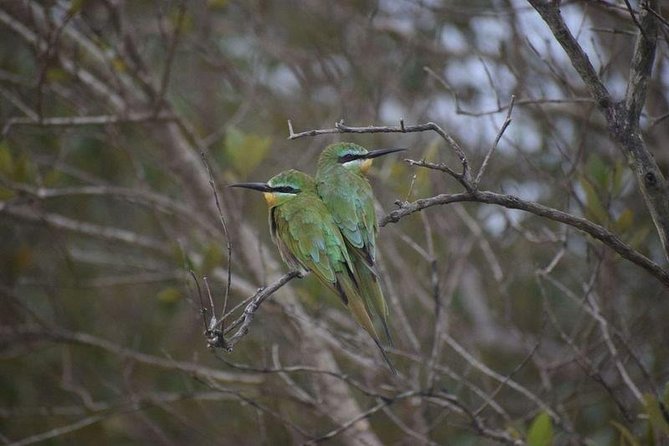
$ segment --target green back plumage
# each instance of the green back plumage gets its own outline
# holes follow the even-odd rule
[[[347,241],[354,247],[362,251],[372,265],[375,259],[375,240],[378,228],[374,204],[373,192],[369,183],[361,171],[354,166],[348,167],[337,161],[339,157],[347,153],[367,153],[366,149],[354,144],[341,143],[328,146],[322,153],[319,159],[316,180],[318,193],[332,214],[334,219]]]
[[[329,210],[345,239],[354,264],[354,270],[368,312],[376,316],[385,333],[388,342],[393,343],[388,326],[389,310],[381,289],[378,276],[374,266],[376,249],[375,242],[378,231],[378,226],[374,204],[373,191],[359,164],[348,165],[340,162],[342,156],[349,154],[367,154],[367,150],[360,146],[349,143],[339,143],[327,146],[319,158],[316,179],[317,192]]]
[[[273,177],[267,184],[273,187],[289,187],[300,192],[283,195],[270,208],[269,218],[272,237],[278,247],[282,257],[291,267],[311,271],[319,281],[336,293],[351,312],[358,324],[368,332],[379,348],[385,360],[393,372],[395,371],[379,342],[377,334],[369,314],[369,309],[360,287],[354,259],[349,253],[346,242],[331,213],[317,194],[316,185],[313,179],[302,172],[290,170]]]

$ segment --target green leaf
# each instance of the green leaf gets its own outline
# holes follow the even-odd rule
[[[116,72],[122,73],[126,71],[127,71],[127,66],[123,58],[117,57],[116,57],[112,59],[112,65]]]
[[[232,166],[242,177],[246,177],[265,157],[268,151],[271,142],[270,138],[252,134],[247,134],[238,129],[231,127],[226,133],[224,144],[225,144],[225,152],[229,161]]]
[[[665,418],[663,414],[658,401],[656,397],[650,394],[646,394],[643,396],[644,402],[644,406],[651,422],[656,431],[664,432],[665,435],[669,435],[669,422]]]
[[[0,144],[0,173],[8,175],[12,174],[14,170],[14,163],[12,155],[8,145],[4,140]]]
[[[608,212],[602,203],[596,190],[591,182],[586,177],[581,177],[580,184],[586,195],[586,216],[590,219],[601,224],[606,224],[609,220],[609,216]]]
[[[57,82],[66,81],[69,77],[69,73],[64,70],[60,68],[55,67],[53,68],[49,68],[46,73],[46,77],[49,82]]]
[[[528,431],[527,438],[527,442],[528,446],[548,446],[553,444],[553,437],[554,435],[552,423],[550,416],[545,412],[540,412],[532,422]]]
[[[156,297],[161,303],[168,304],[172,304],[177,302],[181,299],[182,295],[181,291],[175,287],[167,287],[157,293]]]
[[[0,200],[8,200],[14,197],[16,194],[13,190],[0,186]]]
[[[623,185],[623,176],[625,172],[626,166],[621,160],[615,163],[611,180],[611,192],[612,196],[617,196],[621,193]]]
[[[618,232],[623,233],[632,227],[634,220],[634,214],[630,208],[624,210],[616,220],[615,224],[615,228]]]
[[[628,242],[631,246],[635,248],[639,248],[641,244],[645,241],[651,232],[651,227],[648,225],[644,225],[637,228],[639,229],[632,233],[630,237]]]
[[[61,172],[55,169],[49,171],[44,175],[43,182],[44,186],[51,187],[57,185],[60,181],[62,177],[62,176]]]
[[[75,14],[81,11],[86,1],[87,0],[73,0],[70,2],[69,13],[71,14]]]
[[[223,9],[229,4],[229,0],[208,0],[208,6],[213,9]]]
[[[589,156],[586,167],[588,175],[588,178],[592,178],[600,190],[609,190],[609,179],[611,175],[611,170],[597,154],[593,154]]]
[[[14,165],[13,177],[14,181],[28,183],[34,178],[35,174],[34,167],[31,163],[29,159],[26,155],[21,155],[16,161]]]
[[[623,446],[629,445],[632,446],[641,446],[637,440],[631,432],[623,425],[613,420],[609,422],[619,431],[620,435],[620,445]]]
[[[200,270],[201,274],[206,274],[210,272],[217,266],[221,263],[222,257],[222,252],[220,248],[217,244],[214,243],[209,245],[204,253]]]

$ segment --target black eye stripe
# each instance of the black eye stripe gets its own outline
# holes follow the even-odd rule
[[[300,190],[292,187],[290,186],[281,186],[272,188],[273,193],[274,192],[285,193],[296,194],[300,192]]]
[[[363,157],[365,155],[359,154],[353,154],[349,153],[341,156],[339,156],[338,161],[340,163],[344,163],[358,159]]]

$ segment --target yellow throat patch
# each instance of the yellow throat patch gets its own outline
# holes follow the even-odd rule
[[[264,192],[263,195],[266,202],[269,207],[273,206],[276,204],[277,200],[276,194],[272,192]]]
[[[363,174],[367,174],[367,173],[371,166],[373,161],[372,159],[366,159],[361,163],[360,167],[360,171],[361,170]]]

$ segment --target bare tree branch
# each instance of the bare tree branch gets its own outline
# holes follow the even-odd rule
[[[25,446],[41,442],[73,432],[99,422],[108,417],[108,415],[92,415],[81,419],[73,423],[54,428],[44,432],[10,443],[11,446]]]
[[[391,212],[378,222],[382,227],[391,222],[395,223],[405,216],[431,206],[464,201],[472,201],[491,204],[495,204],[512,209],[519,209],[572,226],[584,232],[601,241],[624,257],[648,271],[664,284],[669,286],[669,273],[654,262],[626,244],[616,235],[601,226],[579,217],[535,203],[523,200],[514,196],[476,190],[472,184],[471,176],[465,176],[464,172],[468,172],[467,164],[463,163],[463,174],[459,174],[443,164],[437,164],[420,161],[406,160],[412,165],[443,171],[459,179],[468,191],[460,194],[442,194],[434,197],[417,200],[411,203],[396,202],[401,208]],[[409,127],[405,127],[402,121],[398,127],[379,126],[357,127],[348,127],[339,122],[331,129],[322,129],[305,131],[300,133],[294,133],[292,126],[289,121],[289,139],[333,133],[379,133],[412,131],[419,132],[431,130],[436,131],[446,139],[444,131],[435,129],[436,124],[430,123]],[[466,160],[466,156],[458,144],[456,152],[462,154],[461,159]],[[666,204],[669,213],[669,199]],[[559,16],[559,22],[564,23]],[[555,14],[560,15],[558,10]]]
[[[639,118],[646,99],[647,86],[654,62],[657,37],[657,17],[648,11],[657,9],[657,2],[653,0],[641,0],[638,26],[642,32],[638,37],[634,52],[626,96],[624,102],[614,102],[608,91],[583,50],[567,27],[560,13],[559,2],[536,0],[528,0],[550,28],[557,41],[563,48],[602,112],[606,118],[610,135],[622,148],[633,171],[664,248],[665,257],[669,260],[669,189],[666,181],[652,155],[648,150],[639,133]]]
[[[269,297],[291,280],[297,277],[301,277],[301,273],[297,271],[291,271],[265,287],[259,288],[249,304],[246,307],[242,315],[228,326],[223,333],[218,327],[222,324],[222,319],[214,323],[212,329],[207,330],[207,339],[209,347],[219,348],[223,348],[228,351],[232,351],[239,340],[248,333],[249,327],[254,317],[255,312],[259,309],[260,305]],[[239,328],[227,341],[224,336],[239,326]]]
[[[353,427],[356,423],[369,417],[386,407],[396,402],[418,395],[419,391],[408,391],[391,398],[387,398],[381,401],[374,406],[346,422],[337,428],[330,431],[325,434],[304,443],[305,446],[319,443],[328,440]]]
[[[393,211],[380,220],[380,226],[384,226],[390,223],[395,223],[405,216],[433,206],[457,202],[476,202],[499,205],[511,209],[518,209],[568,225],[588,234],[606,245],[628,260],[643,268],[665,285],[669,287],[669,273],[654,262],[625,243],[616,235],[605,228],[586,219],[579,217],[529,201],[523,200],[515,196],[485,191],[477,191],[455,194],[441,194],[430,198],[420,199],[410,203],[396,203],[401,207]]]
[[[630,76],[628,87],[625,99],[625,106],[627,114],[626,118],[631,131],[637,132],[639,124],[639,117],[646,101],[646,94],[655,58],[657,42],[657,18],[653,15],[649,13],[649,9],[653,9],[657,6],[655,1],[644,0],[640,2],[641,9],[640,14],[640,22],[637,22],[633,12],[632,15],[641,33],[637,38],[631,65]]]
[[[512,96],[506,117],[498,133],[492,146],[486,154],[483,161],[481,166],[473,182],[476,188],[477,187],[488,164],[491,157],[495,151],[498,145],[501,138],[508,127],[511,123],[511,114],[512,114],[515,101],[515,96]]]
[[[130,245],[144,247],[168,256],[173,255],[167,243],[156,239],[127,230],[111,226],[104,226],[76,220],[58,214],[38,211],[25,206],[17,206],[7,202],[0,201],[0,214],[4,214],[14,218],[34,223],[41,223],[57,229],[77,233],[96,238],[120,242]]]
[[[298,133],[294,133],[291,121],[288,121],[289,133],[289,141],[303,137],[327,134],[348,133],[411,133],[429,131],[433,131],[443,138],[459,158],[462,165],[462,173],[460,175],[466,184],[471,184],[470,170],[468,161],[464,151],[454,138],[434,122],[409,126],[405,125],[403,119],[398,126],[379,126],[357,127],[345,126],[343,120],[335,123],[335,128],[310,130]]]
[[[10,327],[3,331],[4,339],[9,340],[9,336],[13,337],[15,341],[21,340],[25,342],[29,341],[34,342],[48,341],[53,342],[74,344],[96,348],[123,358],[127,358],[151,366],[188,373],[201,378],[225,382],[239,382],[251,384],[257,384],[262,382],[262,378],[247,374],[240,374],[227,372],[190,362],[173,360],[159,357],[130,349],[107,340],[87,333],[70,331],[62,328],[52,327],[48,330],[28,327]]]
[[[163,106],[163,101],[169,84],[170,76],[172,72],[172,67],[178,43],[182,32],[186,10],[186,4],[185,0],[181,0],[178,6],[178,11],[174,31],[169,42],[167,50],[167,54],[159,89],[155,101],[154,110],[154,114],[158,114]]]
[[[514,97],[513,101],[503,104],[498,104],[496,108],[478,111],[468,110],[463,109],[460,104],[460,98],[456,90],[452,87],[440,76],[428,67],[424,67],[424,70],[449,92],[451,93],[455,101],[456,114],[473,117],[480,117],[495,114],[509,109],[512,105],[523,106],[550,105],[589,103],[594,103],[593,99],[589,97],[557,98],[524,98],[518,99]]]
[[[166,113],[130,113],[124,116],[116,114],[112,115],[78,116],[50,117],[38,117],[34,118],[30,117],[21,118],[17,117],[11,118],[6,122],[2,132],[2,136],[7,136],[11,128],[15,126],[59,127],[67,127],[97,125],[108,125],[130,123],[170,121],[176,119],[173,115]]]
[[[576,70],[596,101],[599,107],[605,110],[611,105],[611,98],[607,88],[601,80],[590,60],[588,56],[579,44],[568,28],[560,13],[558,2],[539,0],[527,0],[537,11],[549,27],[558,42],[563,48],[569,57],[575,70]]]

